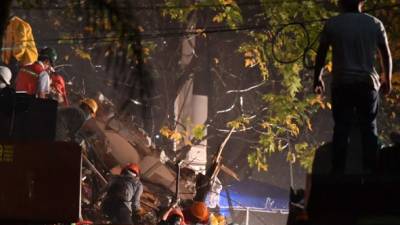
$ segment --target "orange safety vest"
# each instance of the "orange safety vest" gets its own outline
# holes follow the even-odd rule
[[[45,71],[44,67],[40,62],[36,62],[32,64],[21,68],[17,75],[16,82],[16,91],[22,91],[27,93],[28,94],[32,95],[36,95],[37,91],[38,81],[40,74]]]
[[[67,94],[65,86],[65,81],[63,77],[60,74],[54,73],[50,76],[51,80],[51,89],[57,94],[61,95],[64,101],[64,103],[63,101],[64,106],[68,106],[69,104],[67,96]]]

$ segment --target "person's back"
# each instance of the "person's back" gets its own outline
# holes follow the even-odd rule
[[[38,81],[40,77],[45,72],[45,68],[42,63],[38,62],[36,62],[32,64],[24,67],[20,69],[17,76],[16,83],[16,91],[23,92],[25,92],[30,95],[36,95],[38,91]]]
[[[80,129],[84,126],[86,122],[92,118],[94,118],[98,108],[98,106],[95,100],[90,98],[86,98],[81,101],[80,106],[73,106],[63,107],[59,108],[57,113],[56,134],[56,141],[74,141],[78,143],[82,141],[78,139]]]
[[[113,177],[107,187],[106,195],[102,203],[102,210],[110,219],[112,223],[117,224],[133,224],[132,217],[137,215],[140,210],[140,198],[143,191],[143,186],[139,179],[140,169],[138,165],[133,163],[130,163],[123,169],[120,175]]]
[[[332,18],[327,21],[322,32],[316,58],[314,77],[314,92],[321,95],[325,90],[325,85],[322,76],[324,72],[325,61],[329,47],[332,47],[333,61],[333,79],[331,90],[332,115],[335,123],[332,141],[333,145],[332,172],[336,174],[343,174],[345,167],[346,155],[353,118],[357,119],[360,126],[363,152],[363,166],[366,173],[373,172],[376,168],[376,152],[379,147],[378,143],[377,120],[379,91],[386,95],[391,92],[392,63],[390,50],[384,26],[379,20],[367,14],[361,13],[366,0],[338,0],[343,9],[343,14]],[[381,80],[374,67],[375,57],[379,51],[384,75]]]
[[[87,119],[86,120],[86,115],[84,111],[78,107],[76,106],[71,106],[69,107],[65,107],[59,108],[57,113],[56,134],[56,140],[59,141],[75,141],[75,137],[77,133],[81,128]]]
[[[131,206],[132,194],[127,194],[130,193],[134,193],[136,189],[140,184],[139,183],[139,179],[135,177],[120,175],[121,176],[116,176],[112,178],[111,183],[107,191],[107,197],[105,197],[113,200],[113,201],[117,201],[126,204],[126,205],[131,211]]]
[[[16,16],[12,16],[9,20],[4,34],[3,41],[3,49],[1,55],[1,59],[4,63],[9,64],[12,60],[12,58],[16,59],[18,63],[22,66],[28,65],[33,63],[37,60],[38,56],[37,50],[33,36],[32,31],[30,24],[20,18]]]
[[[346,12],[330,19],[327,22],[321,37],[331,44],[333,57],[333,85],[362,82],[373,86],[376,90],[379,89],[379,76],[374,67],[375,58],[377,53],[379,44],[385,44],[386,40],[383,24],[376,18],[367,14],[355,12]]]

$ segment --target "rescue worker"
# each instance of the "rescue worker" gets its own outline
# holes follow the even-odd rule
[[[81,101],[80,106],[72,106],[59,108],[57,113],[56,134],[55,140],[60,141],[72,141],[77,143],[81,143],[80,142],[78,134],[80,130],[88,120],[95,117],[96,113],[98,109],[98,106],[95,100],[90,98],[86,98]]]
[[[204,225],[209,223],[209,212],[207,206],[204,202],[198,201],[194,201],[191,205],[183,210],[184,219],[186,224],[191,225],[200,224],[204,224]]]
[[[50,92],[50,76],[48,72],[49,68],[54,64],[57,59],[57,55],[56,51],[52,48],[45,48],[40,51],[38,61],[30,65],[24,67],[19,70],[16,80],[16,92],[22,92],[26,93],[30,95],[34,95],[39,98],[47,98],[47,96]]]
[[[171,207],[168,211],[165,212],[161,220],[158,224],[159,225],[186,225],[184,221],[184,216],[182,212],[179,208],[175,208]]]
[[[2,90],[10,86],[11,79],[12,75],[10,70],[9,68],[4,66],[0,66],[0,92],[1,94]]]
[[[196,182],[196,194],[193,200],[189,204],[185,204],[183,208],[183,213],[186,225],[205,224],[209,224],[210,214],[207,206],[205,202],[207,195],[211,189],[211,183],[209,177],[200,173],[197,175]]]
[[[33,36],[32,31],[30,24],[20,18],[16,16],[10,16],[4,33],[3,39],[3,43],[1,55],[1,61],[11,69],[13,75],[16,75],[20,67],[26,66],[31,64],[35,62],[38,58],[38,54],[37,50]]]
[[[175,204],[168,210],[164,214],[159,224],[157,225],[180,225],[178,224],[185,225],[207,225],[211,222],[210,218],[210,214],[207,206],[204,201],[189,200],[184,202],[182,206],[183,210],[179,208],[175,208]]]
[[[65,86],[65,81],[62,75],[54,71],[51,71],[50,74],[51,83],[50,88],[50,94],[51,98],[57,101],[58,103],[64,105],[62,106],[67,106],[70,104],[69,103]]]
[[[102,210],[109,218],[113,224],[133,224],[133,217],[141,214],[140,202],[140,198],[142,194],[143,190],[143,186],[139,178],[140,173],[140,169],[138,165],[134,163],[130,163],[124,167],[120,175],[112,177],[112,178],[106,189],[106,195],[102,203]]]

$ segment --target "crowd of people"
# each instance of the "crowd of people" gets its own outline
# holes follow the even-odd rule
[[[0,72],[2,85],[0,89],[13,89],[18,93],[23,93],[34,96],[38,98],[46,99],[47,98],[56,100],[60,105],[67,106],[69,105],[65,83],[63,76],[55,72],[53,66],[58,57],[55,49],[46,47],[39,51],[39,53],[36,60],[30,64],[23,65],[16,61],[19,69],[13,72],[12,71],[12,65],[4,63],[7,61],[3,60]],[[14,56],[12,56],[13,59],[16,60]]]

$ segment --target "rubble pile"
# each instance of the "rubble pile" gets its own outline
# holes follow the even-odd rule
[[[135,126],[130,126],[128,122],[115,116],[109,117],[101,112],[102,107],[108,107],[100,104],[98,117],[88,122],[83,129],[82,133],[84,137],[83,152],[87,157],[92,165],[84,162],[82,174],[82,215],[85,220],[89,220],[95,223],[103,223],[107,222],[100,210],[100,203],[105,188],[110,177],[120,173],[122,166],[128,163],[136,163],[140,165],[141,169],[141,180],[144,186],[144,191],[141,197],[141,206],[144,214],[140,216],[140,221],[136,221],[137,224],[156,224],[161,209],[168,207],[175,195],[176,190],[176,172],[172,162],[163,164],[160,160],[160,155],[161,151],[151,144],[150,139],[146,133],[141,129]],[[195,178],[194,171],[188,168],[183,168],[181,178],[179,182],[180,197],[184,199],[189,199],[193,198],[195,191]]]

